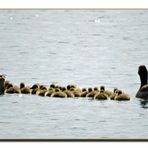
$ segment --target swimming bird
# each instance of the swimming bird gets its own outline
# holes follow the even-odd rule
[[[119,91],[118,89],[117,94],[114,99],[115,100],[122,101],[126,101],[130,100],[130,96],[129,95],[125,93],[120,90]]]
[[[51,96],[55,91],[55,89],[54,88],[50,88],[46,91],[45,96],[51,97]]]
[[[35,84],[31,87],[30,88],[30,93],[32,94],[36,94],[39,88],[39,84]]]
[[[45,96],[45,93],[48,91],[46,89],[42,89],[44,90],[37,91],[37,95],[41,96]]]
[[[140,78],[141,84],[139,89],[137,93],[136,92],[136,97],[139,98],[141,98],[148,99],[148,86],[147,81],[148,73],[147,69],[145,65],[140,65],[138,69],[138,73]]]
[[[5,86],[7,86],[5,89],[5,93],[11,94],[16,93],[20,93],[20,88],[16,85],[14,85],[10,83],[9,83]]]
[[[56,91],[52,93],[51,96],[52,97],[64,98],[67,97],[66,93],[62,92],[60,89],[56,88],[55,90]]]
[[[0,95],[3,94],[4,94],[4,93],[5,87],[4,89],[5,78],[1,77],[0,78]]]
[[[85,88],[82,89],[81,97],[86,97],[86,96],[88,93],[87,89]]]
[[[25,83],[21,82],[20,85],[20,90],[22,94],[30,94],[30,87],[25,86]]]
[[[115,96],[117,96],[118,89],[116,88],[114,88],[112,95],[110,97],[111,100],[114,100],[115,98]]]
[[[88,95],[87,93],[86,97],[94,97],[96,95],[96,91],[92,88],[88,88]]]
[[[74,97],[74,95],[71,91],[66,89],[66,87],[61,87],[61,91],[64,92],[67,96],[67,98]]]
[[[107,100],[108,98],[108,96],[105,91],[105,87],[104,86],[100,86],[100,91],[95,94],[94,99],[95,100]]]

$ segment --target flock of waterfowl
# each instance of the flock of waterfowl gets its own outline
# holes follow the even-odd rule
[[[68,98],[73,97],[71,98],[87,97],[93,100],[108,100],[108,99],[112,100],[116,100],[120,101],[125,100],[123,101],[129,100],[132,98],[126,93],[116,88],[113,89],[115,90],[110,91],[105,89],[105,86],[96,87],[92,88],[81,88],[75,85],[71,85],[63,86],[52,84],[48,86],[43,85],[39,84],[35,84],[31,86],[25,86],[25,83],[20,83],[20,86],[15,85],[10,82],[7,80],[5,80],[5,76],[4,75],[0,75],[0,94],[6,94],[4,93],[13,94],[15,93],[20,94],[31,94],[40,96],[55,97],[64,98]],[[145,66],[143,65],[142,64],[139,68],[138,73],[140,77],[141,83],[140,89],[138,91],[136,95],[137,98],[148,98],[148,93],[147,74],[147,70]]]
[[[73,98],[83,97],[87,97],[93,100],[109,100],[107,99],[116,100],[130,100],[130,96],[127,94],[116,88],[112,91],[107,90],[106,91],[105,86],[96,87],[92,88],[81,88],[75,85],[67,85],[66,87],[53,84],[52,84],[49,86],[47,86],[39,84],[35,84],[31,86],[25,86],[25,84],[24,83],[20,83],[20,86],[15,85],[6,80],[5,80],[3,76],[1,76],[0,79],[1,90],[1,94],[6,94],[4,93],[13,94],[15,93],[20,94],[31,94],[41,96],[53,97],[66,98],[72,97]]]

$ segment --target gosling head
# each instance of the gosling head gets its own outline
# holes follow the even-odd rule
[[[100,91],[105,91],[105,86],[100,86]]]
[[[98,87],[94,87],[94,91],[98,91]]]
[[[87,90],[88,89],[84,88],[83,87],[82,92],[86,92]]]
[[[25,85],[22,81],[20,84],[20,89],[24,88],[25,86]]]
[[[88,88],[88,92],[92,92],[94,90],[92,88]]]
[[[50,88],[55,88],[56,87],[55,84],[52,83],[50,86]]]

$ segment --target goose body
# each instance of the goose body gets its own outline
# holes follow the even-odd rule
[[[2,77],[0,77],[0,95],[4,93],[5,88],[4,87],[5,79]]]
[[[148,74],[147,69],[145,65],[140,65],[138,69],[138,73],[140,78],[141,84],[139,89],[137,93],[136,94],[136,98],[141,98],[148,99],[148,87],[147,80]]]

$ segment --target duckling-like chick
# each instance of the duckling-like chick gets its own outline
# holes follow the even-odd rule
[[[56,89],[55,92],[52,93],[51,97],[56,97],[63,98],[67,97],[66,93],[62,92],[61,91],[60,89]]]
[[[37,92],[37,95],[41,96],[45,96],[45,93],[48,91],[44,89],[45,90],[41,90]]]
[[[122,101],[126,101],[130,100],[130,96],[129,95],[125,93],[120,90],[118,90],[116,97],[115,95],[115,100]]]
[[[88,88],[89,93],[85,96],[88,97],[89,97],[93,98],[98,92],[99,91],[95,89],[95,90],[91,88]]]
[[[64,92],[67,96],[67,98],[74,97],[74,95],[71,91],[66,89],[66,87],[61,87],[61,91]]]
[[[110,97],[113,93],[110,91],[105,89],[105,86],[100,86],[100,91],[102,91],[107,95],[105,96]]]
[[[55,89],[54,88],[50,88],[46,91],[45,96],[51,97],[51,96],[55,91]]]
[[[111,100],[114,100],[115,98],[115,96],[117,96],[118,89],[116,88],[114,88],[112,95],[110,97]]]
[[[10,83],[11,85],[10,81],[6,80],[5,80],[4,84],[4,88],[7,89],[9,85]]]
[[[50,86],[50,88],[51,88],[55,89],[56,85],[52,83]]]
[[[39,89],[39,84],[35,84],[31,87],[30,88],[30,93],[32,94],[36,94]]]
[[[88,93],[87,89],[85,88],[82,89],[81,97],[86,97],[86,96]]]
[[[79,98],[77,97],[81,97],[81,92],[80,91],[75,89],[76,88],[70,88],[70,92],[75,96],[73,97]]]
[[[20,88],[16,85],[14,85],[13,88],[14,93],[21,93]]]
[[[47,90],[46,86],[42,85],[39,86],[40,90]]]
[[[101,91],[94,96],[94,100],[107,100],[108,98],[108,97],[105,92],[104,90],[99,90]]]
[[[24,83],[21,82],[20,85],[20,90],[22,94],[30,94],[30,87],[26,87]]]
[[[5,91],[5,93],[9,93],[10,94],[14,93],[13,86],[11,83],[9,83],[6,88]]]

